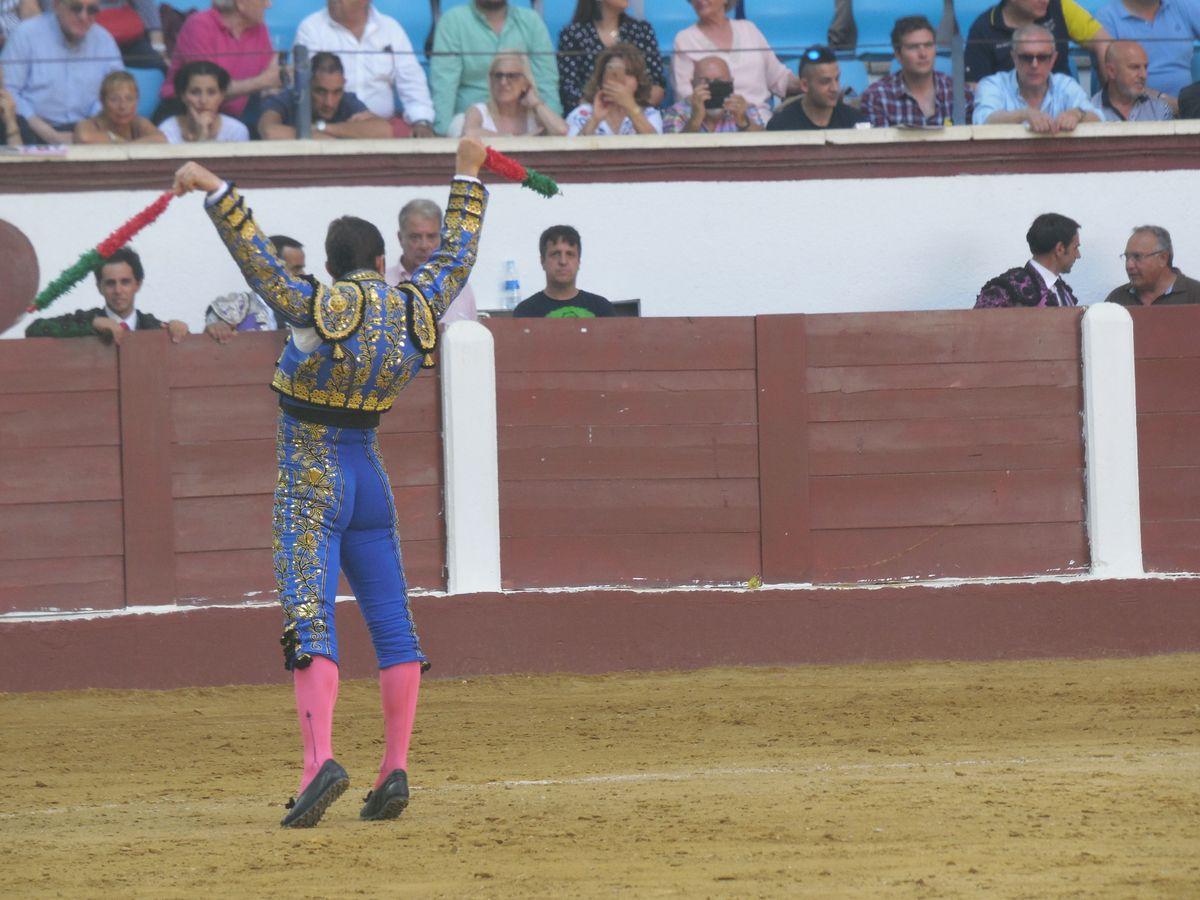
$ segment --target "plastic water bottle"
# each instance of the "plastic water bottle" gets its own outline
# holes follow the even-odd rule
[[[505,266],[505,276],[502,293],[504,308],[512,311],[522,301],[520,284],[515,260],[508,259]]]

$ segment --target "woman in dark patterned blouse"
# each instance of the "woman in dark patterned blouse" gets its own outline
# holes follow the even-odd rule
[[[593,73],[596,57],[604,50],[620,42],[631,43],[641,51],[645,59],[652,84],[649,105],[657,108],[665,96],[665,80],[657,38],[649,22],[633,18],[625,13],[630,0],[578,0],[572,22],[560,33],[558,46],[559,90],[564,112],[574,109],[581,104],[583,87]]]

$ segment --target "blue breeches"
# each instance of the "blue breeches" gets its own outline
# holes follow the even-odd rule
[[[368,626],[380,668],[407,662],[425,662],[410,612],[391,486],[382,461],[375,429],[338,428],[301,421],[281,411],[277,441],[278,476],[273,513],[273,562],[280,600],[287,619],[283,639],[286,668],[305,667],[315,654],[339,660],[334,607],[340,570],[344,571]]]

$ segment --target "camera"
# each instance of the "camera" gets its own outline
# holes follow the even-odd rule
[[[733,85],[732,81],[717,79],[713,79],[709,81],[710,98],[705,103],[705,108],[711,110],[717,110],[723,108],[725,102],[733,92]]]

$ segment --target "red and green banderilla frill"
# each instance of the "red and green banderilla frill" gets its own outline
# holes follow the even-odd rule
[[[154,222],[165,210],[175,196],[172,192],[164,192],[152,203],[120,226],[101,243],[83,253],[78,260],[54,279],[39,293],[27,309],[30,313],[43,310],[93,272],[144,228]],[[533,169],[528,168],[493,148],[487,146],[484,166],[490,171],[508,180],[517,182],[549,199],[561,192],[553,179]]]

